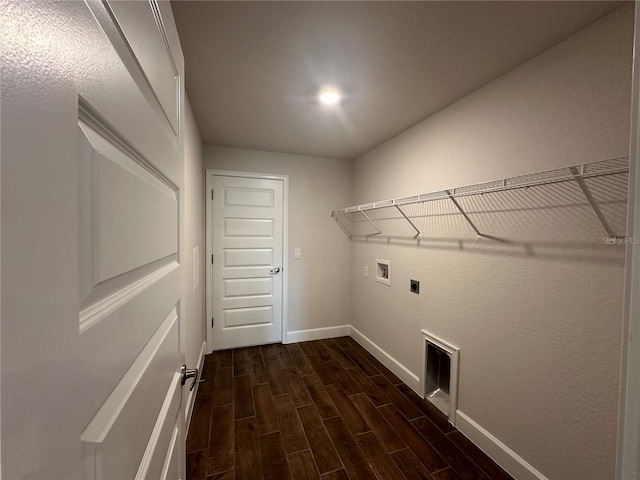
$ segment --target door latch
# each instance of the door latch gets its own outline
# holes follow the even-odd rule
[[[276,274],[280,272],[282,270],[278,267],[274,268],[273,267],[270,271],[271,274]]]
[[[185,385],[188,378],[193,378],[191,385],[189,390],[192,391],[198,381],[198,369],[188,369],[186,365],[187,364],[183,364],[181,368],[181,385]]]

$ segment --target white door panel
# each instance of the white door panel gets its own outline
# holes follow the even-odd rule
[[[81,155],[89,155],[80,157],[81,167],[89,172],[86,177],[84,190],[87,198],[81,198],[82,205],[88,212],[85,218],[89,221],[87,225],[80,225],[88,230],[87,246],[91,249],[90,258],[85,259],[92,264],[92,287],[104,281],[146,265],[152,262],[178,253],[178,210],[177,187],[161,175],[144,167],[142,161],[127,155],[119,148],[90,127],[80,121],[81,145],[86,140],[90,146],[81,148]]]
[[[241,297],[267,295],[273,295],[273,278],[241,278],[237,279],[224,279],[224,296],[228,299],[235,297]]]
[[[175,444],[179,431],[175,423],[169,420],[178,417],[181,403],[181,377],[179,373],[175,373],[163,403],[161,410],[146,448],[143,459],[138,468],[135,478],[137,480],[153,480],[162,478],[162,472],[168,457],[174,454]],[[176,471],[170,478],[180,478],[180,472]]]
[[[179,429],[176,427],[170,441],[170,446],[165,459],[161,475],[157,477],[150,475],[146,477],[149,480],[153,480],[158,477],[161,480],[165,480],[177,478],[182,474],[181,470],[185,470],[181,465],[184,448],[181,443]]]
[[[226,186],[224,190],[224,205],[230,208],[230,213],[234,211],[231,207],[237,206],[241,207],[260,207],[268,209],[274,208],[274,191],[269,189],[251,188],[236,187]],[[236,211],[242,212],[243,208],[241,208]],[[265,215],[269,215],[267,212]]]
[[[272,325],[274,320],[273,315],[273,307],[270,305],[267,306],[261,305],[260,306],[239,308],[234,308],[228,307],[224,309],[224,330],[240,327]]]
[[[122,0],[109,3],[111,9],[124,33],[154,92],[165,116],[171,125],[173,132],[177,132],[178,104],[176,83],[175,78],[179,75],[172,56],[165,44],[164,33],[156,27],[156,19],[160,12],[153,11],[154,15],[149,15],[150,8],[155,10],[154,5],[147,2],[123,2]]]
[[[120,25],[114,22],[115,14],[110,2],[103,2],[99,0],[86,0],[92,16],[81,24],[83,29],[98,27],[99,31],[94,34],[82,53],[92,57],[78,59],[89,81],[81,82],[77,87],[80,104],[87,116],[94,116],[98,123],[106,126],[115,136],[168,178],[180,178],[182,174],[182,163],[175,155],[178,144],[178,134],[169,121],[157,94],[153,89],[146,71],[142,69],[132,44]],[[120,1],[115,3],[122,18],[125,11],[144,8],[148,15],[154,15],[150,2],[136,2]],[[146,30],[150,25],[139,25],[138,34],[153,39],[158,36],[158,25],[154,25],[155,31]],[[86,7],[79,2],[72,15],[85,16]],[[179,57],[172,55],[171,60],[177,66],[182,65],[181,52]],[[177,79],[172,76],[169,80],[178,92]],[[78,43],[77,37],[65,40]],[[171,16],[165,15],[169,22],[173,21]]]
[[[179,337],[177,312],[175,308],[154,334],[94,416],[81,435],[87,468],[87,479],[118,478],[134,478],[142,462],[143,456],[150,439],[167,393],[173,394],[175,387],[174,377],[179,375],[174,368],[179,358]],[[175,418],[170,423],[175,424]]]
[[[214,349],[220,349],[276,342],[282,339],[283,258],[284,186],[282,180],[213,175],[212,180],[213,196],[211,212],[213,264],[212,269],[212,303],[214,322],[212,332]]]
[[[1,450],[3,479],[184,479],[184,414],[180,368],[184,361],[183,283],[179,249],[183,167],[180,136],[183,115],[181,75],[184,67],[169,5],[152,2],[4,2],[0,14],[0,51],[2,63],[2,216],[1,299],[2,303]]]
[[[257,238],[255,237],[266,238],[273,238],[274,232],[274,223],[272,219],[244,218],[224,218],[224,232],[225,236],[242,237]]]
[[[237,248],[238,246],[234,245],[235,248],[230,248],[224,249],[224,263],[223,268],[228,269],[231,275],[234,273],[241,274],[247,270],[237,270],[240,268],[244,269],[251,268],[271,268],[276,260],[277,255],[273,248],[252,248],[248,247],[242,248]],[[228,235],[226,238],[229,239]],[[271,244],[270,240],[268,243]]]

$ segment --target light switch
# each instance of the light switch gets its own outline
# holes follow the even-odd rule
[[[199,246],[193,247],[192,256],[192,292],[194,293],[198,288],[200,284],[200,257]]]
[[[301,248],[295,248],[294,253],[294,258],[299,259],[301,258]]]
[[[368,278],[369,275],[368,266],[364,266],[363,269],[363,276],[366,278]]]

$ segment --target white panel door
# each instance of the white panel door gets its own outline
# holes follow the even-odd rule
[[[213,346],[215,350],[277,342],[281,341],[282,335],[283,247],[283,180],[278,180],[214,175],[212,183],[213,191],[212,207],[213,279]]]
[[[183,60],[169,2],[106,2],[95,0],[60,2],[27,1],[3,2],[0,8],[0,49],[2,66],[1,143],[2,240],[1,275],[1,466],[4,479],[184,479],[184,413],[181,407],[184,342],[181,265],[179,256],[182,183]]]

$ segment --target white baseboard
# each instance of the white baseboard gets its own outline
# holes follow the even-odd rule
[[[361,345],[397,376],[413,390],[417,393],[419,392],[419,377],[412,372],[384,350],[355,328],[356,327],[350,326],[350,336]]]
[[[342,325],[340,326],[336,326],[312,329],[293,331],[287,332],[285,341],[282,343],[292,343],[304,341],[324,339],[344,336],[348,336],[350,333],[350,325]]]
[[[456,416],[456,427],[476,445],[512,476],[519,480],[549,480],[541,473],[493,435],[461,411],[457,409]]]
[[[550,480],[493,435],[461,411],[456,410],[456,427],[476,445],[505,470],[515,478],[519,480]],[[367,350],[418,394],[420,389],[420,378],[388,353],[351,325],[350,330],[350,336]]]
[[[192,414],[195,402],[197,392],[200,384],[196,381],[196,386],[189,394],[188,398],[185,412],[185,416],[186,432],[188,433],[189,428]],[[202,345],[199,355],[198,365],[195,367],[198,369],[199,375],[197,380],[200,380],[200,376],[202,375],[206,349],[206,340]]]
[[[550,480],[512,450],[460,410],[456,410],[456,427],[477,446],[511,475],[519,480]],[[289,343],[338,337],[343,336],[350,336],[355,340],[419,395],[420,385],[420,378],[392,356],[350,324],[330,327],[287,332],[284,343]],[[187,415],[187,425],[189,425],[197,388],[189,396]],[[202,347],[200,354],[200,363],[198,367],[201,373],[205,355],[206,341]]]

